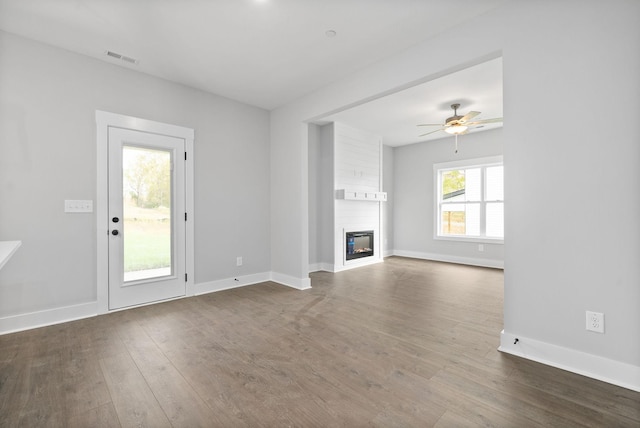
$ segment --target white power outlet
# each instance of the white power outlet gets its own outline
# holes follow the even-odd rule
[[[238,258],[237,256],[236,262],[237,266],[242,266],[243,263],[243,259],[240,255]]]
[[[588,331],[592,331],[600,333],[604,333],[604,314],[590,311],[586,311],[586,328]]]

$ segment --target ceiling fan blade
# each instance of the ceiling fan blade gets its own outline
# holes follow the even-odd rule
[[[459,123],[466,123],[466,122],[480,114],[480,112],[475,111],[471,111],[458,120]]]
[[[438,129],[421,135],[418,136],[421,137],[441,131],[445,129],[446,128],[440,128],[442,129]]]
[[[441,124],[417,124],[419,125],[415,125],[418,126],[444,126]]]
[[[480,124],[493,123],[502,122],[503,120],[503,118],[494,118],[490,119],[486,119],[472,122],[466,123],[464,124],[467,125],[476,125]]]

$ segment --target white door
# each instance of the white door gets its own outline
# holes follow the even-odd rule
[[[185,139],[128,129],[109,127],[108,136],[108,265],[109,309],[116,309],[178,297],[186,295],[185,241],[186,231],[185,196]]]

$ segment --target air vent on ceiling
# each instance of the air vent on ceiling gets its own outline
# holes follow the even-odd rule
[[[105,51],[106,55],[116,59],[119,59],[126,62],[133,64],[138,64],[138,60],[135,59],[112,51]]]

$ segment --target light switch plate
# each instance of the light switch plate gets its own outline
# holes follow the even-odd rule
[[[82,213],[93,212],[93,200],[65,200],[65,213]]]

